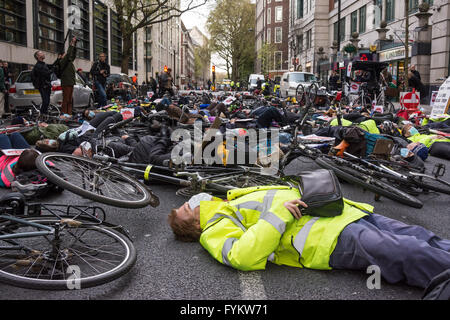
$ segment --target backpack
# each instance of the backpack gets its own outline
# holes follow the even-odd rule
[[[425,300],[450,300],[450,269],[448,269],[431,280],[430,284],[428,286],[425,290],[422,299]]]
[[[53,67],[53,71],[57,78],[60,79],[61,79],[62,75],[62,71],[63,71],[59,62],[61,61],[58,59],[54,62]]]

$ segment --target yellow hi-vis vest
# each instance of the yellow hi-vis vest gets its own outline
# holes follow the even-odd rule
[[[284,206],[285,202],[300,198],[300,194],[297,189],[284,186],[266,186],[232,190],[227,194],[229,202],[219,201],[202,201],[200,205],[200,224],[203,231],[200,240],[201,245],[217,260],[226,265],[245,271],[265,269],[268,260],[279,265],[327,270],[331,269],[329,262],[330,257],[337,243],[338,237],[342,231],[347,225],[360,219],[373,211],[373,207],[369,205],[346,200],[342,215],[330,218],[304,216],[297,221]]]

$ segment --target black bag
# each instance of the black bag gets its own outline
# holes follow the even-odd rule
[[[299,190],[301,195],[302,195],[301,200],[307,204],[309,208],[302,209],[302,213],[306,215],[322,217],[333,217],[341,215],[344,208],[344,204],[342,192],[339,181],[333,172],[329,170],[321,169],[319,170],[302,173],[300,176]]]
[[[448,269],[431,280],[430,284],[428,286],[425,290],[422,299],[425,300],[450,300],[450,269]]]

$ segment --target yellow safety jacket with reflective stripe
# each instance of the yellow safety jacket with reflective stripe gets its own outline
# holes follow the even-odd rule
[[[226,265],[245,271],[265,269],[268,260],[276,264],[327,270],[331,269],[329,262],[330,257],[336,245],[338,237],[344,228],[349,224],[360,219],[373,211],[373,207],[369,205],[346,200],[342,215],[336,217],[328,218],[304,216],[297,221],[284,206],[285,202],[300,198],[300,194],[297,189],[284,186],[267,186],[233,190],[228,193],[228,202],[220,201],[202,201],[200,205],[200,224],[203,231],[200,240],[201,245],[217,260]]]
[[[374,120],[368,120],[356,125],[360,128],[372,134],[380,134],[380,132]],[[351,126],[354,124],[350,121],[345,119],[341,119],[342,126],[346,127]],[[338,126],[338,121],[339,120],[335,119],[331,121],[330,126]]]

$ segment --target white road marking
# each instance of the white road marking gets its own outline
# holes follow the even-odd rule
[[[239,271],[239,275],[241,291],[242,299],[245,300],[267,300],[265,289],[259,272],[247,272]]]

